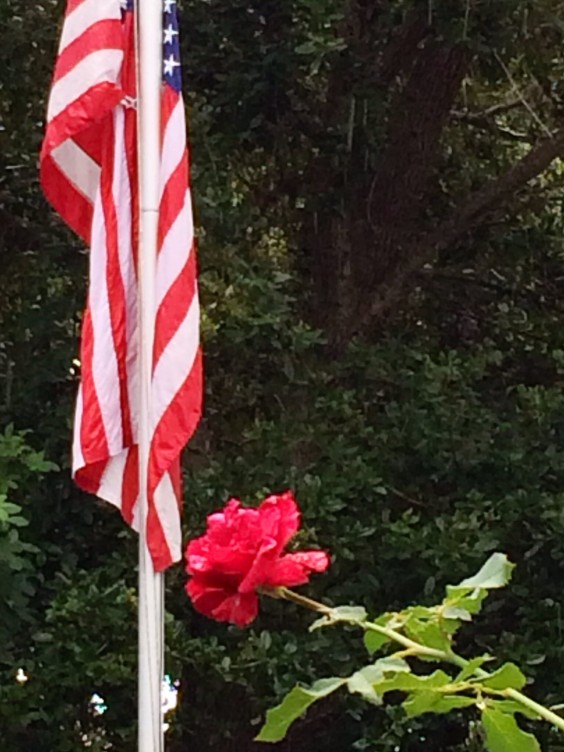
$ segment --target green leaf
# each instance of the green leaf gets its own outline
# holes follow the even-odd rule
[[[511,574],[515,565],[510,562],[505,554],[498,553],[494,553],[485,563],[476,575],[466,579],[459,583],[456,588],[472,589],[476,588],[485,589],[493,589],[502,587],[508,584],[511,578]]]
[[[519,668],[514,663],[507,663],[489,675],[488,678],[480,679],[482,685],[491,689],[502,690],[509,688],[520,690],[526,685],[526,678]]]
[[[375,686],[386,682],[387,678],[390,674],[406,673],[410,673],[410,667],[408,663],[400,658],[396,658],[392,656],[382,658],[370,665],[354,673],[347,681],[348,692],[361,694],[366,700],[374,704],[380,705],[382,701],[381,695],[375,690]]]
[[[361,624],[367,620],[367,613],[365,607],[349,606],[342,606],[331,609],[330,613],[321,617],[310,625],[309,631],[314,631],[321,628],[339,623]]]
[[[17,516],[11,517],[8,520],[10,524],[16,527],[25,527],[29,525],[29,521],[23,517],[18,515]]]
[[[442,630],[437,621],[424,621],[414,618],[409,618],[405,625],[405,630],[408,636],[412,639],[427,646],[440,650],[449,650],[451,646],[451,641],[448,634]]]
[[[318,51],[317,46],[311,41],[307,41],[296,47],[295,50],[296,54],[303,55],[309,55],[314,53]]]
[[[398,690],[408,692],[430,690],[443,687],[452,683],[451,677],[441,670],[437,670],[431,674],[424,676],[415,675],[411,673],[399,673],[391,679],[387,679],[379,684],[375,686],[376,691],[383,694],[385,692]]]
[[[364,644],[369,654],[371,655],[378,651],[382,647],[386,644],[390,642],[390,638],[378,632],[372,631],[366,631],[364,635]]]
[[[442,615],[445,619],[465,621],[471,621],[472,617],[470,613],[467,609],[456,606],[447,605],[442,611]]]
[[[305,712],[309,706],[318,700],[327,696],[343,685],[348,680],[335,677],[318,680],[310,688],[294,687],[279,705],[267,712],[266,720],[255,741],[270,742],[278,742],[284,738],[291,724]]]
[[[532,720],[538,720],[542,717],[538,713],[516,701],[507,699],[501,700],[496,700],[488,698],[487,703],[489,707],[495,708],[503,713],[510,714],[519,713]]]
[[[564,22],[560,18],[553,14],[548,12],[544,13],[545,18],[551,22],[561,33],[564,33]]]
[[[51,632],[39,631],[32,635],[33,640],[38,643],[48,643],[53,642],[54,636]]]
[[[21,506],[11,502],[10,502],[5,501],[2,506],[4,510],[10,515],[17,514],[21,512],[22,511],[22,507]]]
[[[447,713],[455,709],[468,707],[476,704],[476,699],[462,695],[448,695],[431,691],[421,691],[409,695],[402,705],[406,713],[410,717],[415,717],[430,712],[440,714]]]
[[[456,682],[461,682],[473,676],[474,672],[483,665],[487,662],[493,660],[492,656],[486,655],[482,655],[469,660],[467,665],[463,668],[456,678]]]
[[[436,607],[427,607],[418,605],[414,605],[406,609],[401,612],[400,617],[407,619],[416,618],[426,620],[430,620],[436,618]]]
[[[355,693],[359,694],[367,701],[378,706],[382,704],[382,697],[376,693],[373,686],[374,680],[374,666],[367,666],[353,674],[347,681],[347,687],[350,693]]]
[[[540,752],[540,746],[535,737],[519,728],[513,716],[500,711],[488,705],[482,712],[482,721],[486,735],[486,744],[489,752]]]
[[[410,673],[411,669],[408,663],[404,659],[391,656],[381,658],[369,667],[373,672],[373,682],[379,681],[385,678],[387,674]]]
[[[384,635],[379,632],[375,632],[368,628],[364,634],[364,645],[368,652],[372,655],[389,642],[391,642],[390,638]],[[376,624],[380,627],[385,627],[389,620],[389,614],[384,614],[381,616],[372,623]]]
[[[447,596],[443,601],[443,605],[447,608],[452,607],[462,609],[471,615],[479,612],[481,608],[482,603],[488,595],[487,590],[478,588],[470,592],[465,588],[461,588],[458,586],[447,586]]]

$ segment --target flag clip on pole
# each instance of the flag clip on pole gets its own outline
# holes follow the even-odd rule
[[[140,229],[138,291],[140,352],[139,457],[140,480],[139,521],[139,602],[138,739],[138,752],[163,752],[164,740],[161,697],[164,662],[164,575],[155,572],[147,544],[147,517],[148,513],[147,478],[150,447],[151,393],[151,382],[155,313],[154,287],[159,209],[160,135],[160,111],[162,56],[162,11],[161,0],[137,0],[136,12],[138,93],[137,102]]]

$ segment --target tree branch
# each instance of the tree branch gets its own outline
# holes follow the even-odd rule
[[[451,114],[454,118],[470,122],[479,122],[499,114],[504,113],[516,108],[523,106],[523,102],[522,98],[515,98],[515,99],[493,105],[481,111],[474,112],[453,110]]]
[[[549,138],[552,135],[550,130],[543,121],[530,104],[509,70],[503,61],[495,51],[494,53],[495,57],[502,68],[516,95],[521,101],[523,105],[527,110],[533,119],[545,133]]]
[[[486,131],[510,140],[519,142],[532,144],[536,143],[535,137],[524,132],[515,131],[513,129],[498,125],[496,121],[488,120],[469,119],[466,121],[471,126],[483,131]]]
[[[542,140],[509,170],[480,189],[459,205],[448,218],[418,243],[412,247],[402,267],[398,269],[394,278],[357,316],[355,328],[356,332],[364,329],[369,322],[380,316],[396,303],[406,282],[425,264],[433,261],[437,255],[458,243],[472,230],[483,223],[492,210],[497,209],[531,180],[546,170],[557,157],[564,155],[564,129],[560,129],[551,138]]]
[[[451,115],[455,120],[509,139],[532,144],[536,143],[536,137],[525,132],[520,132],[506,126],[502,125],[496,120],[496,116],[524,106],[521,97],[507,102],[502,102],[480,111],[463,111],[455,110],[451,111]]]

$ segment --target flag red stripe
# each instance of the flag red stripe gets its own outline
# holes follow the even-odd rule
[[[156,571],[162,571],[168,567],[172,562],[174,554],[171,551],[158,514],[154,505],[149,505],[147,521],[147,528],[151,531],[151,535],[148,539],[148,546],[153,562]]]
[[[92,464],[108,457],[108,445],[98,397],[93,377],[92,364],[93,360],[94,338],[90,309],[87,308],[84,315],[81,352],[83,403],[83,412],[84,416],[81,427],[81,442],[84,458],[87,464]]]
[[[75,472],[74,478],[77,484],[84,490],[92,494],[97,494],[100,487],[101,481],[108,464],[108,460],[103,460],[96,462],[92,462]]]
[[[125,445],[129,446],[132,442],[132,434],[130,410],[127,389],[128,382],[126,364],[127,349],[126,332],[126,295],[121,275],[118,246],[118,234],[116,210],[112,189],[114,176],[113,147],[115,136],[112,125],[107,135],[108,141],[106,145],[108,152],[103,158],[106,169],[102,171],[100,185],[106,232],[107,262],[106,271],[109,296],[109,311],[111,320],[114,348],[117,358],[122,419],[123,440]]]
[[[85,2],[85,0],[67,0],[66,15],[67,17],[79,6]]]
[[[129,451],[127,457],[123,480],[123,498],[121,511],[124,519],[127,523],[131,525],[133,520],[134,509],[138,499],[139,493],[139,474],[138,451],[137,445],[133,445]]]
[[[168,181],[163,193],[161,201],[161,209],[159,218],[158,239],[158,244],[159,252],[162,247],[164,240],[176,218],[184,206],[185,198],[185,187],[188,183],[188,167],[187,160],[184,155]]]
[[[42,159],[49,155],[60,144],[86,128],[95,120],[100,120],[106,113],[111,111],[122,100],[124,92],[109,82],[104,82],[96,85],[86,90],[64,110],[50,121],[48,127],[42,149]]]
[[[76,39],[63,50],[58,58],[54,76],[54,82],[58,81],[78,64],[86,56],[97,51],[107,49],[123,49],[123,31],[121,22],[117,20],[104,20],[88,28]]]
[[[186,316],[196,292],[196,263],[195,250],[192,249],[186,264],[181,272],[170,287],[157,312],[156,319],[153,358],[153,364],[157,363],[161,356],[163,351],[174,335]]]
[[[199,348],[195,360],[187,377],[154,431],[152,443],[152,448],[158,447],[159,451],[152,451],[149,464],[149,488],[151,492],[155,489],[159,481],[171,459],[178,455],[185,442],[183,438],[194,433],[201,414],[201,405],[199,400],[194,405],[193,394],[202,394],[202,355]],[[185,403],[192,403],[192,410],[184,409]]]
[[[65,221],[85,242],[89,244],[92,218],[92,206],[89,200],[63,175],[50,155],[43,158],[41,167],[42,173],[42,188],[46,197],[58,213],[63,217]]]

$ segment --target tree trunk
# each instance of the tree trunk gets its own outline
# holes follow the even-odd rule
[[[396,274],[419,231],[426,209],[425,200],[429,193],[441,136],[468,65],[470,55],[462,45],[450,45],[427,38],[430,31],[418,16],[408,18],[403,28],[380,57],[380,68],[370,67],[373,85],[389,84],[394,77],[390,102],[383,96],[383,110],[387,112],[387,135],[385,147],[375,161],[372,156],[374,137],[369,128],[367,114],[357,104],[354,94],[330,91],[333,112],[339,112],[342,120],[345,101],[349,109],[349,125],[345,161],[335,169],[336,154],[314,165],[312,180],[322,196],[333,184],[340,199],[338,204],[322,206],[314,213],[305,241],[313,261],[312,274],[317,297],[316,306],[317,321],[326,329],[333,345],[338,348],[349,336],[363,300]],[[348,80],[341,69],[338,75],[339,81]],[[363,36],[363,50],[368,44]]]

